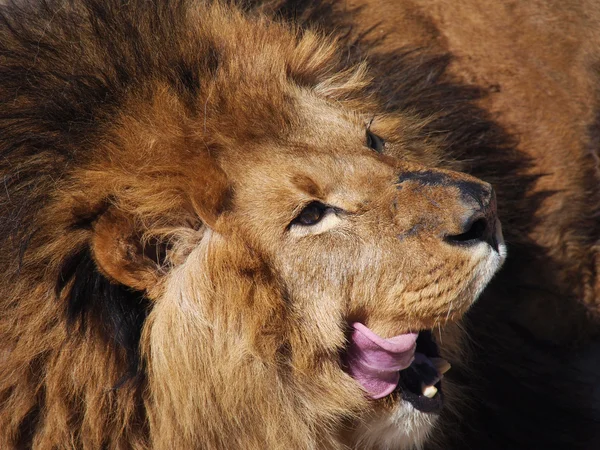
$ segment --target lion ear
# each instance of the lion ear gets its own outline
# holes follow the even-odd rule
[[[112,280],[136,290],[147,291],[158,282],[162,271],[161,267],[166,253],[163,246],[155,242],[144,242],[143,238],[136,225],[134,218],[129,216],[125,213],[112,209],[107,211],[99,218],[94,227],[94,232],[92,240],[92,251],[99,269],[107,277]]]
[[[123,211],[114,206],[108,208],[93,225],[92,249],[95,260],[101,272],[110,279],[133,289],[147,292],[157,285],[160,279],[165,273],[167,252],[169,244],[158,239],[148,239],[144,236],[147,231],[135,214]],[[142,192],[148,192],[146,197],[151,198],[155,192],[176,192],[171,198],[180,198],[184,204],[182,206],[206,227],[215,229],[221,213],[229,207],[231,191],[226,174],[208,154],[197,155],[194,163],[184,167],[177,166],[186,181],[184,195],[181,191],[182,183],[174,187],[170,179],[158,180],[149,190],[145,191],[137,186],[136,195],[141,198],[145,196]],[[166,216],[173,216],[172,208],[176,201],[166,202],[158,202],[153,213],[161,212]],[[202,166],[202,170],[194,169]]]

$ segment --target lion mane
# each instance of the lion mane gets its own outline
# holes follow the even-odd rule
[[[429,16],[410,2],[370,2],[254,1],[14,0],[0,7],[0,264],[0,448],[209,448],[412,448],[430,435],[429,448],[583,448],[597,436],[595,405],[582,409],[580,386],[587,378],[574,370],[557,371],[566,357],[574,357],[573,343],[588,343],[597,315],[596,257],[600,192],[597,174],[597,117],[580,127],[580,152],[567,172],[580,178],[555,192],[544,183],[546,167],[535,144],[546,142],[516,125],[508,102],[520,84],[497,85],[484,62],[470,63],[449,24],[444,31],[440,13]],[[389,208],[380,207],[384,194],[371,193],[397,174],[398,163],[438,178],[398,193],[405,216],[428,210],[436,201],[455,202],[443,180],[493,184],[510,257],[473,308],[459,323],[467,307],[418,300],[391,314],[392,271],[371,230],[384,230]],[[446,406],[438,419],[417,415],[424,428],[395,441],[363,436],[365,427],[388,435],[379,418],[398,405],[394,399],[370,402],[343,368],[350,319],[381,324],[380,335],[439,328],[440,351],[454,366],[444,379]],[[336,185],[354,193],[350,169],[372,175],[379,166],[387,178],[360,179],[357,190],[378,214],[368,218],[359,244],[347,244],[348,252],[319,259],[316,246],[293,247],[307,231],[284,212],[293,209],[283,190],[300,189],[317,198]],[[475,269],[463,274],[460,249],[428,269],[421,253],[437,256],[424,238],[406,251],[417,263],[402,262],[398,270],[415,275],[402,282],[406,293],[439,267],[443,294],[462,286]],[[345,124],[363,121],[386,140],[386,156],[346,152]],[[333,287],[351,299],[377,294],[385,308],[371,302],[343,309],[333,298]],[[285,232],[299,240],[281,241],[269,222],[289,224]],[[475,299],[493,273],[463,291]],[[407,227],[406,246],[427,230]],[[386,322],[384,313],[408,325],[400,330]],[[312,153],[309,147],[327,148],[331,155]],[[422,188],[439,189],[424,201]]]

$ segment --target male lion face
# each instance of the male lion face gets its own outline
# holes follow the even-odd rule
[[[340,371],[348,372],[357,379],[369,398],[389,398],[383,418],[359,432],[360,445],[369,445],[372,438],[392,445],[411,444],[423,438],[443,403],[440,380],[445,367],[428,330],[436,331],[449,322],[457,321],[475,300],[505,259],[505,248],[496,211],[494,192],[489,184],[464,174],[430,167],[418,162],[419,158],[393,142],[393,136],[375,134],[377,120],[367,132],[368,117],[354,114],[309,96],[296,99],[298,130],[285,141],[245,147],[243,157],[223,155],[220,162],[232,183],[234,193],[230,210],[223,214],[215,226],[223,240],[235,235],[255,254],[260,254],[277,282],[281,297],[287,304],[287,332],[304,338],[292,350],[294,364],[297,369],[314,370],[321,352],[333,354]],[[352,332],[357,333],[355,323],[366,326],[368,337],[373,339],[399,337],[421,332],[416,349],[417,357],[403,363],[400,380],[392,376],[393,390],[382,388],[354,366],[373,362],[366,349],[356,347]],[[414,368],[424,361],[423,371]],[[340,360],[334,349],[342,349]],[[415,350],[408,344],[410,357]]]

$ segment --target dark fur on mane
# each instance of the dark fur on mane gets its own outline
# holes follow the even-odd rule
[[[90,332],[99,334],[101,338],[109,339],[112,344],[123,349],[126,353],[129,366],[127,371],[114,387],[119,388],[128,380],[140,374],[139,342],[142,328],[150,307],[149,301],[145,298],[144,293],[136,291],[117,283],[113,283],[100,273],[88,247],[78,252],[65,259],[56,286],[57,297],[65,297],[67,305],[66,312],[69,325],[78,331],[84,333],[91,327],[95,328]]]
[[[546,194],[528,195],[536,178],[526,174],[530,161],[516,150],[516,143],[475,103],[487,93],[476,87],[460,85],[446,75],[451,56],[431,54],[423,49],[406,49],[400,53],[369,55],[370,48],[377,42],[368,35],[355,36],[351,26],[353,10],[342,14],[327,1],[293,0],[281,2],[237,2],[251,15],[257,10],[268,11],[278,20],[295,22],[337,35],[349,66],[366,58],[374,75],[371,92],[384,100],[386,112],[409,111],[424,118],[436,117],[423,130],[423,138],[437,136],[450,161],[458,161],[458,168],[491,182],[496,187],[500,214],[507,236],[510,257],[503,271],[469,315],[467,325],[474,343],[471,368],[456,365],[448,377],[487,403],[470,402],[459,422],[450,412],[443,417],[440,449],[584,448],[598,428],[592,405],[584,408],[578,395],[580,376],[560,366],[569,353],[537,339],[513,319],[510,311],[527,300],[532,290],[552,289],[553,276],[561,267],[546,262],[544,252],[526,237],[536,224],[534,214]],[[186,59],[177,47],[185,38],[178,26],[190,1],[82,0],[75,9],[61,10],[62,1],[48,0],[28,3],[16,1],[0,9],[0,172],[4,184],[0,186],[0,263],[4,268],[2,292],[24,271],[40,272],[40,261],[28,257],[44,245],[45,235],[32,228],[39,224],[38,211],[52,199],[54,182],[68,176],[70,167],[86,157],[85,150],[93,140],[104,138],[103,132],[122,106],[125,94],[147,95],[147,80],[160,78],[171,86],[193,113],[203,81],[219,68],[219,49],[207,41],[195,60]],[[128,357],[124,375],[133,375],[143,369],[138,353],[139,337],[150,306],[144,295],[108,280],[97,268],[87,242],[60,262],[55,294],[66,301],[64,310],[73,330],[80,334],[91,330]],[[516,285],[523,259],[544,265],[547,287]],[[102,57],[88,59],[85,46],[78,44],[80,22],[86,23]],[[35,409],[23,421],[23,427],[34,429]]]

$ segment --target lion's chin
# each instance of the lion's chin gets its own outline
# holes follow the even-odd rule
[[[396,401],[391,410],[387,409],[380,415],[358,427],[356,431],[356,444],[354,448],[375,448],[383,450],[406,450],[420,448],[433,430],[439,416],[435,414],[425,413],[415,409],[411,403],[404,401]]]

